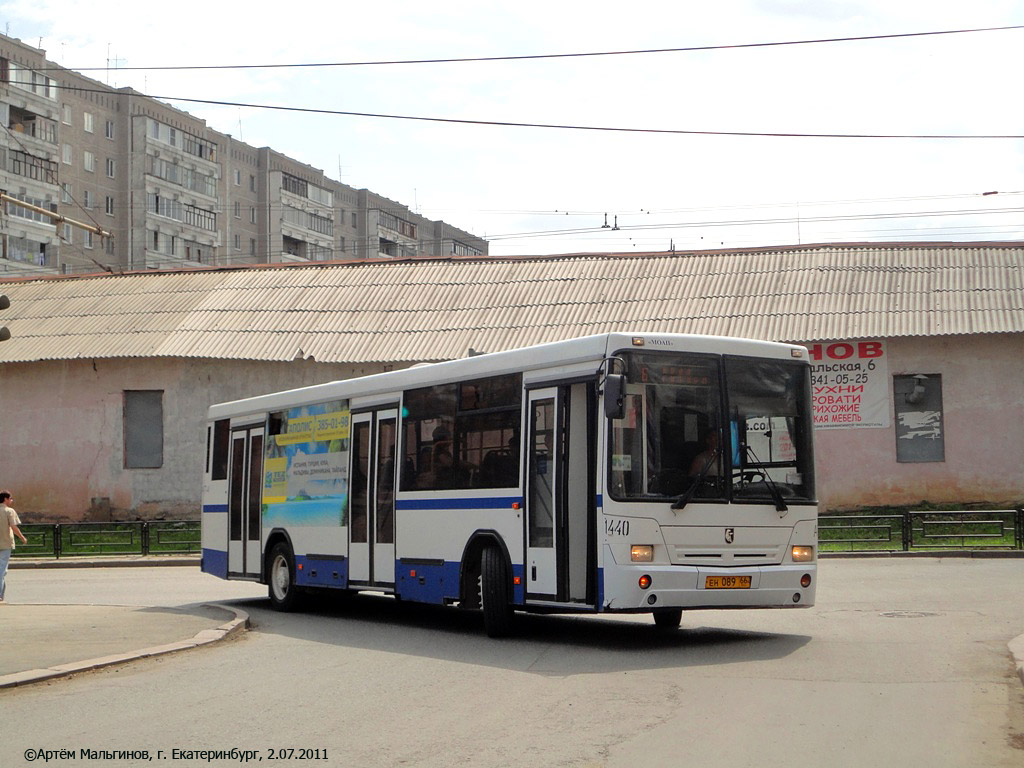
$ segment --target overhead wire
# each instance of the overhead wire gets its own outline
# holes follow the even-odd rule
[[[910,211],[887,213],[863,214],[843,214],[819,216],[800,216],[754,219],[714,220],[641,224],[619,224],[611,231],[628,231],[680,229],[689,229],[701,227],[748,226],[764,226],[788,224],[850,221],[868,221],[907,218],[926,218],[942,216],[956,216],[1018,214],[1024,212],[1022,207],[1007,208],[969,209],[918,212]],[[584,234],[590,232],[606,231],[610,228],[602,226],[555,230],[540,230],[531,232],[491,235],[487,237],[488,242],[517,239]]]
[[[306,114],[355,117],[478,126],[524,128],[652,135],[675,135],[762,138],[785,138],[907,140],[1024,140],[1024,134],[1011,134],[887,133],[848,133],[830,132],[818,133],[775,131],[738,131],[608,126],[455,118],[289,106],[186,97],[162,94],[143,93],[131,88],[131,95],[156,100]],[[87,93],[98,93],[117,96],[128,92],[119,90],[95,89],[57,84],[53,88]]]
[[[870,204],[957,199],[966,199],[998,195],[1002,197],[1024,195],[1024,191],[989,191],[978,192],[868,198],[857,198],[841,200],[804,200],[767,203],[739,203],[723,205],[652,209],[618,209],[613,207],[589,210],[573,210],[549,209],[545,210],[525,209],[480,209],[421,207],[422,211],[435,215],[454,212],[463,213],[469,212],[493,215],[544,216],[600,216],[614,212],[618,215],[641,215],[736,210],[750,210],[770,208],[793,208],[842,205]]]
[[[1024,29],[1024,25],[1010,25],[996,27],[968,28],[934,31],[764,42],[608,51],[518,55],[385,60],[372,60],[341,62],[239,64],[214,65],[177,65],[116,67],[114,71],[168,71],[191,70],[270,69],[374,66],[497,62],[635,55],[750,49],[774,47],[872,41],[1016,30]],[[75,71],[110,71],[109,67],[73,67]],[[70,69],[67,67],[54,67],[49,69]]]
[[[189,103],[306,113],[475,125],[657,134],[756,137],[775,138],[779,137],[844,139],[1023,139],[1023,134],[935,134],[807,133],[743,131],[716,131],[598,126],[464,119],[320,109],[135,93],[141,97]],[[836,38],[638,50],[438,59],[394,60],[300,64],[192,65],[117,68],[136,70],[237,69],[402,64],[458,63],[512,60],[545,59],[720,50],[894,39],[1024,29],[1024,25]],[[681,226],[725,226],[731,223],[746,224],[765,223],[771,220],[753,220],[746,222],[714,222],[678,224],[622,225],[619,229],[662,229]],[[598,227],[491,236],[490,240],[556,235],[578,234],[603,229]],[[881,216],[889,218],[916,215],[963,215],[967,214],[937,212],[928,214],[886,214]],[[71,88],[77,91],[111,93],[110,89],[105,90],[55,85],[59,88]],[[215,206],[226,213],[227,204]],[[681,209],[677,213],[702,209]],[[802,221],[810,222],[817,219],[806,217]],[[82,71],[103,68],[78,68]],[[842,220],[837,218],[824,218],[819,220]],[[814,205],[809,202],[795,205]],[[783,222],[792,220],[780,219],[774,221]],[[669,209],[657,213],[674,212]]]

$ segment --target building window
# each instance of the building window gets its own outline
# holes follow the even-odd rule
[[[44,214],[19,205],[12,201],[8,201],[4,207],[8,214],[21,218],[48,224],[52,223],[52,220]],[[35,198],[23,193],[9,195],[30,205],[55,211],[56,207],[51,200]]]
[[[72,185],[68,183],[61,183],[62,190],[61,197],[61,202],[69,205],[72,201]]]
[[[56,81],[3,57],[0,61],[2,82],[7,83],[20,89],[26,90],[51,100],[55,100],[56,94]]]
[[[256,190],[256,178],[254,175],[250,175],[249,180],[249,185],[250,191],[255,192]]]
[[[83,193],[83,206],[86,210],[91,209],[92,205],[91,206],[92,201],[91,194],[89,190],[85,190]]]
[[[234,218],[241,218],[241,210],[239,201],[234,201]]]
[[[234,234],[234,247],[236,251],[241,251],[241,239],[239,234]]]
[[[216,214],[210,211],[190,205],[185,205],[185,223],[205,230],[212,231],[216,231]]]
[[[307,197],[308,183],[302,179],[286,174],[282,174],[282,189],[298,196],[303,197]]]
[[[941,374],[907,374],[893,376],[896,448],[898,463],[944,462],[944,434]]]
[[[352,212],[351,217],[351,224],[352,228],[356,228],[357,226],[357,216],[356,212]]]
[[[250,238],[250,255],[255,256],[256,254],[256,238]]]
[[[142,468],[161,468],[163,461],[163,425],[162,390],[142,391],[125,390],[124,395],[123,419],[124,466],[127,469]]]
[[[62,240],[71,244],[73,235],[72,225],[68,223],[63,223],[63,235]]]
[[[241,171],[237,169],[234,172],[234,180],[235,186],[241,186]]]
[[[88,112],[84,112],[83,117],[83,125],[85,132],[92,133],[94,132],[94,118],[93,114]]]
[[[451,250],[451,254],[457,256],[478,256],[482,255],[482,251],[469,245],[453,240]]]
[[[115,160],[107,157],[106,162],[106,173],[107,177],[111,178],[115,178]]]
[[[93,232],[87,229],[84,233],[84,247],[91,250],[94,246],[93,240],[94,236]]]
[[[105,138],[112,140],[115,138],[114,127],[114,122],[109,120],[105,121]]]
[[[94,172],[95,168],[95,156],[92,152],[88,151],[83,151],[84,162],[84,166],[85,170],[90,172]]]
[[[72,125],[72,116],[73,112],[71,104],[62,104],[62,120],[63,124],[68,125]]]
[[[34,264],[38,266],[46,266],[46,244],[9,235],[7,239],[7,257],[10,261]]]
[[[111,196],[106,196],[105,201],[105,210],[106,214],[110,215],[114,215],[114,198]]]
[[[255,224],[256,222],[256,208],[254,207],[250,207],[250,223]]]
[[[69,164],[69,165],[73,163],[73,147],[69,144],[62,144],[62,160],[64,164]]]

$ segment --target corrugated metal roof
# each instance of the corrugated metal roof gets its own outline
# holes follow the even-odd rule
[[[471,348],[492,351],[617,329],[714,334],[784,341],[1019,332],[1024,331],[1024,243],[849,244],[667,254],[585,255],[510,259],[394,261],[0,281],[13,306],[0,315],[14,337],[0,345],[0,361],[159,356],[287,361],[307,357],[323,362],[396,362],[460,358]]]

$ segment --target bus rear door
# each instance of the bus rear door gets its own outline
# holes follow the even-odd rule
[[[229,461],[229,510],[228,575],[232,577],[258,579],[261,574],[261,511],[263,479],[262,472],[263,464],[264,426],[254,427],[237,427],[232,430]]]

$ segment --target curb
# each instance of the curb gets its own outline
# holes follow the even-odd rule
[[[217,604],[203,604],[203,607],[219,609],[233,614],[235,618],[215,628],[203,630],[190,639],[153,647],[40,669],[36,669],[0,676],[0,690],[72,675],[83,672],[124,663],[140,659],[168,654],[193,648],[219,641],[248,629],[249,625],[249,616],[245,611],[229,606]]]
[[[819,551],[818,555],[819,559],[862,559],[877,558],[882,559],[891,558],[895,559],[906,558],[926,558],[943,559],[947,558],[970,559],[981,559],[1024,558],[1024,551],[1018,550],[993,550],[989,551],[977,550],[954,550],[914,551],[908,552],[900,550],[894,551],[858,552],[833,552]]]
[[[1008,643],[1008,647],[1013,656],[1016,667],[1016,672],[1022,683],[1024,683],[1024,633]]]
[[[11,558],[8,569],[54,569],[104,567],[145,567],[190,566],[199,567],[201,561],[198,556],[188,557],[172,556],[131,558],[113,556],[108,559],[100,558],[34,559],[25,559]]]

